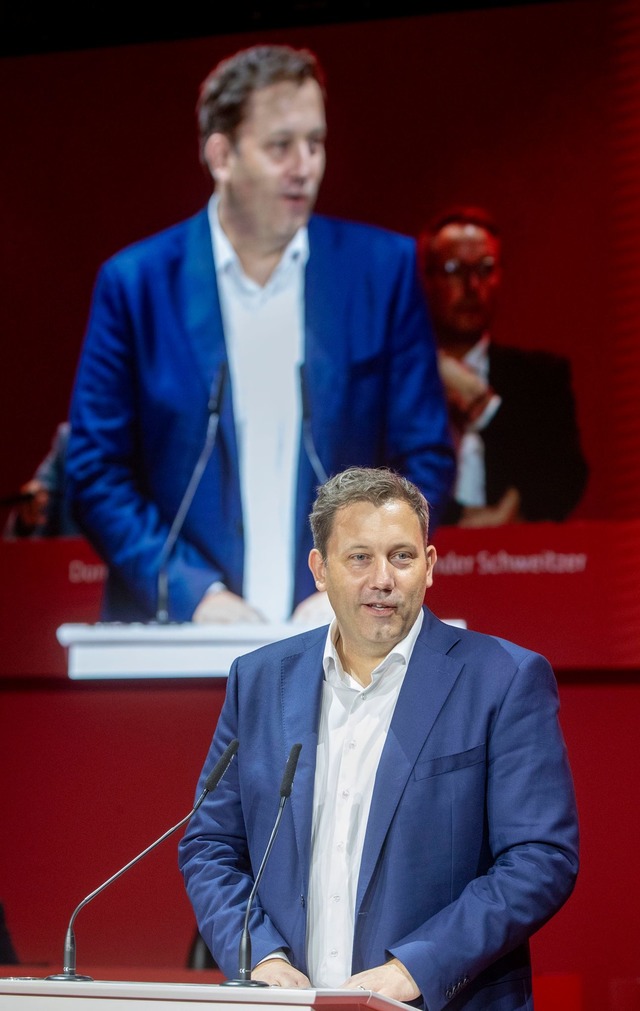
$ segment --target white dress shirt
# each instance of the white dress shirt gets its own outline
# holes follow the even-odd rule
[[[231,382],[239,459],[245,554],[243,597],[269,621],[280,622],[290,618],[293,592],[295,504],[301,416],[299,367],[304,355],[304,272],[308,254],[307,228],[299,230],[284,251],[283,256],[267,283],[262,287],[247,277],[219,221],[216,196],[209,202],[209,218]]]
[[[310,979],[313,986],[337,988],[351,975],[356,892],[362,853],[377,769],[398,696],[416,639],[422,626],[423,614],[421,610],[409,633],[373,671],[371,683],[365,688],[343,670],[336,648],[337,625],[334,619],[329,629],[323,658],[324,678],[318,741],[314,790],[310,877],[307,912],[307,956]]]
[[[478,507],[486,506],[486,476],[483,440],[479,433],[484,429],[500,407],[501,398],[494,393],[482,414],[461,433],[457,451],[457,474],[454,495],[455,500],[463,506]],[[461,361],[489,384],[489,350],[490,338],[486,333],[467,353]]]

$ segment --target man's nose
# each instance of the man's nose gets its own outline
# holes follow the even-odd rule
[[[388,559],[383,558],[374,560],[372,572],[372,587],[379,589],[389,589],[394,585],[393,569]]]
[[[465,271],[463,275],[463,280],[465,291],[474,293],[478,292],[481,286],[481,282],[476,269],[470,268]]]
[[[310,172],[312,160],[312,155],[307,140],[302,140],[293,147],[292,167],[292,172],[298,177],[306,178]]]

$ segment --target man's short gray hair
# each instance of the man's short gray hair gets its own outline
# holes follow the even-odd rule
[[[424,495],[412,482],[388,468],[353,467],[339,473],[320,486],[310,516],[310,523],[315,547],[326,560],[328,541],[332,531],[335,516],[338,511],[356,502],[368,502],[377,507],[391,501],[402,501],[407,503],[418,518],[426,546],[428,540],[429,520],[429,505]]]

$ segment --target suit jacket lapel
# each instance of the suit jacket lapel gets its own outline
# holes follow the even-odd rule
[[[415,645],[398,699],[378,768],[363,851],[356,900],[356,915],[359,910],[375,869],[390,824],[419,754],[461,670],[461,665],[447,656],[446,651],[460,638],[454,628],[438,621],[426,608],[424,624]]]
[[[197,369],[208,392],[212,389],[221,367],[228,364],[207,210],[205,209],[185,223],[186,227],[181,299],[185,330],[193,351]],[[230,378],[228,374],[223,392],[220,422],[220,432],[225,443],[229,448],[229,458],[235,465],[233,478],[238,483],[236,438]]]
[[[322,661],[327,628],[323,627],[308,634],[300,652],[283,657],[281,669],[283,749],[283,764],[286,760],[294,743],[302,744],[290,801],[299,858],[306,892],[309,875],[310,847],[319,716],[322,697],[323,673]]]
[[[332,426],[340,423],[335,413],[345,400],[344,388],[348,379],[348,370],[343,366],[349,356],[349,348],[341,322],[349,318],[346,303],[349,287],[341,276],[342,260],[335,246],[335,233],[323,218],[315,217],[309,221],[309,257],[305,274],[305,368],[307,377],[314,442],[325,467],[330,468],[332,445]]]
[[[315,216],[308,222],[309,256],[305,273],[304,351],[305,383],[313,443],[323,467],[329,476],[335,472],[336,447],[342,444],[341,433],[344,423],[344,409],[348,401],[346,387],[349,380],[349,345],[344,322],[350,318],[347,301],[349,285],[345,285],[341,272],[344,262],[337,245],[335,230],[321,217]],[[307,556],[309,548],[308,505],[314,498],[318,481],[302,441],[299,454],[296,505],[296,584],[311,592],[314,588],[307,571]]]

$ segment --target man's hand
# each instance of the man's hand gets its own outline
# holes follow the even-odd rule
[[[472,528],[496,526],[512,523],[521,522],[520,506],[521,498],[520,494],[516,488],[510,487],[495,506],[475,507],[464,507],[458,526]]]
[[[271,986],[276,986],[284,988],[309,988],[311,984],[309,978],[283,958],[270,958],[261,962],[252,970],[251,977],[267,983]]]
[[[301,602],[296,608],[291,619],[293,623],[302,625],[309,628],[318,626],[332,622],[335,615],[328,599],[327,593],[323,591],[314,593]]]
[[[205,595],[197,606],[192,618],[193,623],[213,624],[264,623],[265,619],[257,610],[252,607],[241,597],[227,590],[221,590],[205,594]]]
[[[489,388],[486,382],[468,366],[450,354],[440,350],[438,354],[438,367],[449,403],[457,409],[465,417],[472,405],[488,393]]]
[[[363,989],[373,991],[389,998],[402,1002],[408,1002],[420,996],[420,992],[416,983],[404,965],[397,959],[393,958],[389,962],[357,974],[349,978],[339,989]]]
[[[48,490],[36,479],[32,479],[21,487],[21,493],[30,494],[31,498],[20,503],[16,510],[17,527],[22,534],[31,533],[44,526],[47,520],[47,513],[50,496]]]

